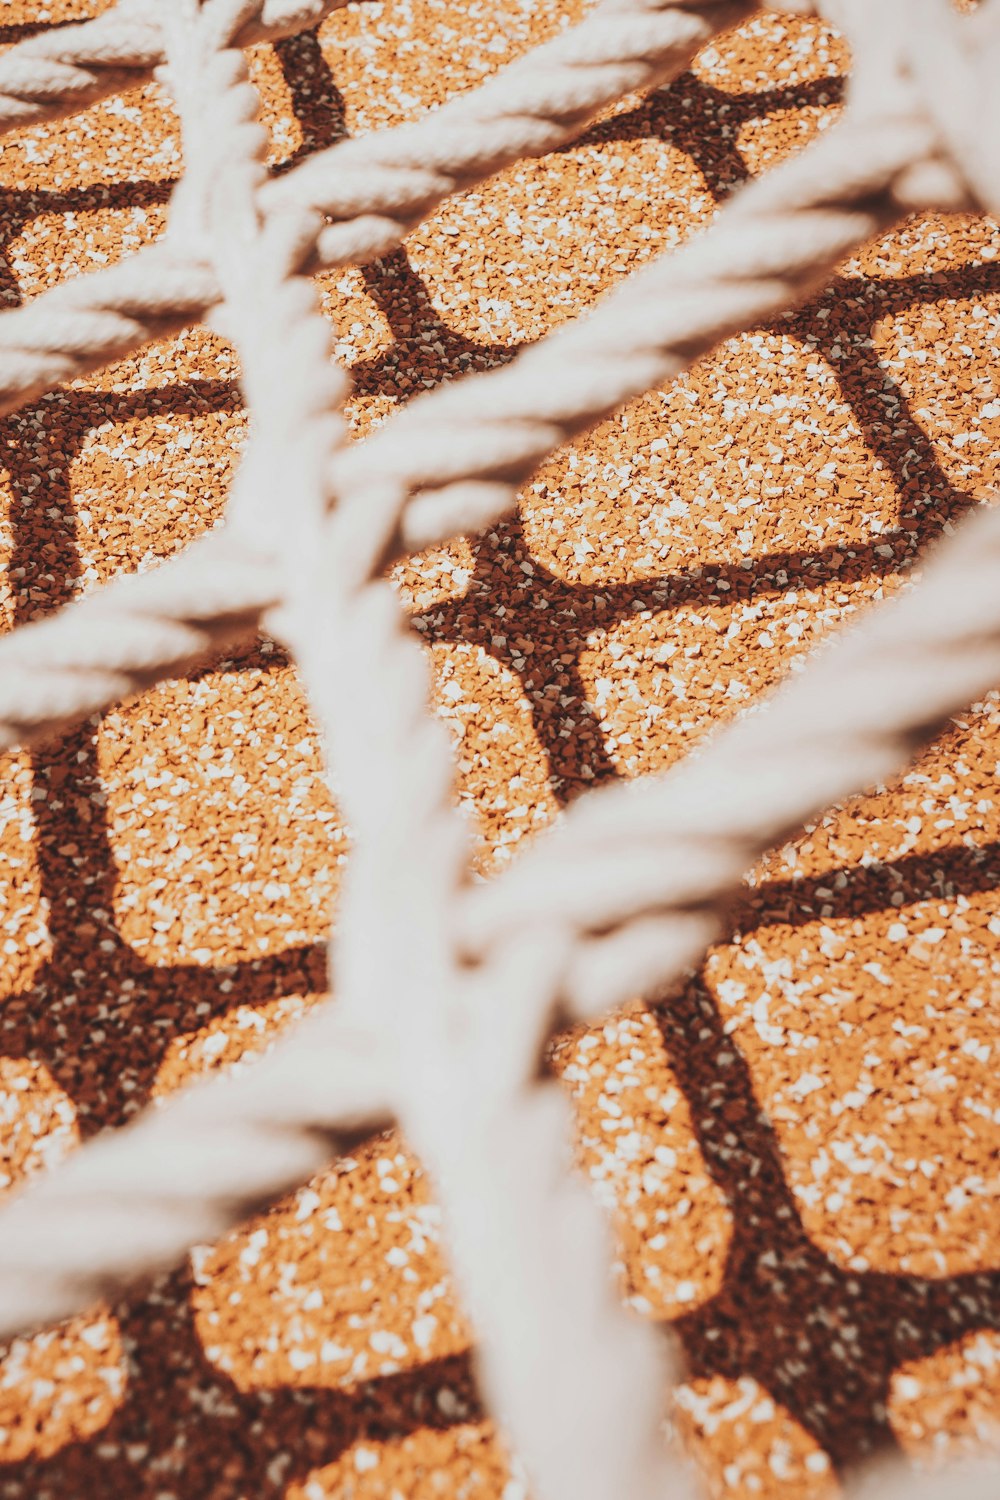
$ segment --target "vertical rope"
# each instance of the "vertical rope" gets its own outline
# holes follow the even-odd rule
[[[256,101],[238,45],[328,7],[246,0],[176,0],[155,19],[183,127],[187,164],[159,261],[187,288],[170,303],[126,271],[98,312],[85,287],[15,325],[0,318],[0,381],[16,391],[83,366],[149,324],[218,302],[241,359],[253,436],[230,503],[228,530],[147,579],[126,580],[4,647],[17,692],[4,711],[9,734],[50,726],[261,620],[295,652],[356,839],[331,959],[335,995],[269,1057],[234,1080],[204,1086],[87,1147],[0,1209],[0,1328],[64,1314],[209,1236],[394,1115],[428,1165],[445,1211],[455,1272],[477,1327],[482,1384],[545,1500],[643,1500],[689,1493],[689,1477],[660,1444],[669,1373],[651,1329],[626,1313],[609,1279],[609,1233],[591,1197],[570,1173],[570,1105],[543,1067],[543,1048],[561,1012],[592,1017],[637,988],[668,980],[704,950],[747,864],[830,801],[889,774],[954,711],[1000,678],[1000,509],[977,514],[928,563],[919,585],[848,632],[802,673],[670,776],[585,797],[501,878],[477,885],[453,794],[448,736],[428,711],[428,667],[383,573],[388,557],[501,513],[540,457],[651,383],[669,378],[726,334],[803,296],[851,248],[890,222],[922,191],[954,203],[996,203],[996,165],[972,125],[996,120],[986,79],[1000,43],[997,0],[965,24],[939,0],[917,0],[918,37],[897,0],[878,11],[844,0],[837,11],[857,34],[858,65],[847,121],[813,149],[739,196],[698,244],[648,268],[596,310],[501,370],[419,400],[364,445],[348,446],[340,410],[349,382],[333,363],[309,274],[319,260],[370,252],[447,193],[522,152],[550,149],[609,96],[666,73],[740,6],[611,2],[598,16],[415,130],[336,148],[300,176],[268,184]],[[148,65],[154,46],[151,14],[136,4],[57,52],[18,50],[19,62],[83,71],[58,85],[68,103]],[[129,637],[124,656],[104,657],[115,632]],[[652,64],[641,50],[664,21]],[[324,226],[332,194],[345,219]]]

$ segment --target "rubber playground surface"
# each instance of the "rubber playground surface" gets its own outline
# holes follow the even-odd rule
[[[896,1446],[932,1462],[1000,1438],[1000,1233],[997,1212],[1000,882],[1000,699],[971,708],[897,781],[834,810],[756,868],[724,941],[685,985],[559,1038],[551,1056],[578,1108],[579,1164],[616,1222],[622,1295],[679,1342],[686,1370],[675,1417],[714,1494],[730,1500],[820,1500],[870,1449]],[[868,247],[809,306],[736,339],[544,464],[504,525],[413,558],[395,576],[436,672],[436,707],[454,732],[459,791],[491,871],[598,780],[663,771],[803,660],[818,640],[900,585],[921,550],[997,483],[1000,225],[984,217],[924,215]],[[266,640],[250,653],[156,688],[37,752],[6,756],[0,768],[0,1182],[5,1190],[197,1076],[257,1052],[325,993],[325,938],[350,840],[323,780],[319,739],[291,666]],[[0,1500],[432,1500],[520,1500],[528,1491],[481,1406],[432,1186],[398,1135],[374,1141],[143,1293],[0,1351]],[[447,204],[386,260],[319,278],[337,356],[352,372],[351,425],[360,436],[418,390],[502,362],[707,223],[725,197],[837,118],[850,59],[841,38],[818,23],[763,14],[708,48],[668,90],[624,101],[567,149],[519,165]],[[7,630],[118,574],[172,555],[218,520],[248,432],[233,352],[199,326],[26,406],[0,425],[0,605]],[[351,135],[399,123],[468,88],[584,12],[575,0],[359,0],[309,33],[250,53],[276,168]],[[0,304],[13,306],[159,237],[181,163],[177,119],[155,83],[63,121],[4,137],[0,154]],[[96,0],[6,1],[0,44],[106,8]]]

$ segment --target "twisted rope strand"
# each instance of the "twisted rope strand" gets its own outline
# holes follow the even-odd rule
[[[589,314],[561,327],[501,369],[472,376],[418,397],[367,440],[337,457],[337,484],[379,489],[389,480],[406,503],[391,550],[398,554],[488,524],[515,504],[517,488],[549,453],[645,389],[679,374],[723,337],[754,325],[820,285],[839,260],[900,215],[890,186],[933,146],[928,123],[905,115],[874,122],[849,116],[817,142],[727,203],[713,226],[685,247],[657,259],[602,300]],[[0,683],[9,652],[34,678],[32,721],[24,704],[11,711],[0,689],[0,747],[47,734],[72,716],[94,711],[110,701],[104,687],[135,677],[130,631],[120,631],[106,678],[92,678],[89,696],[74,685],[71,703],[64,687],[81,650],[80,635],[104,608],[98,590],[86,602],[87,618],[74,603],[47,623],[36,651],[30,632],[18,647],[0,639]],[[174,617],[182,627],[190,618],[191,600],[184,564],[177,559],[156,570],[159,611],[169,616],[171,590],[178,590]],[[160,676],[176,670],[180,659],[166,627]],[[108,613],[117,625],[130,595],[108,599]],[[143,654],[138,685],[148,685],[157,667]],[[264,577],[259,610],[271,603],[271,585]],[[49,346],[59,342],[61,322],[52,321]],[[210,266],[200,265],[202,285],[214,280]],[[169,261],[171,245],[156,248]],[[61,289],[71,298],[78,282]],[[239,568],[235,553],[225,566]],[[250,579],[240,591],[250,599]]]
[[[392,1046],[361,1024],[349,1025],[326,1003],[264,1059],[225,1082],[197,1086],[123,1130],[106,1133],[12,1202],[0,1259],[0,1332],[58,1316],[175,1261],[179,1243],[215,1239],[229,1225],[324,1166],[359,1133],[368,1134],[389,1122]],[[257,101],[238,52],[184,45],[211,39],[210,24],[230,32],[252,21],[258,5],[241,0],[213,4],[203,15],[182,0],[165,20],[191,168],[174,209],[189,234],[200,234],[208,252],[220,251],[244,297],[233,307],[251,395],[261,400],[262,419],[239,477],[233,503],[238,516],[258,524],[262,506],[272,502],[276,458],[301,505],[321,486],[333,438],[343,440],[340,422],[331,423],[331,406],[347,384],[325,361],[315,370],[316,330],[303,346],[303,309],[290,306],[281,275],[272,305],[266,295],[276,262],[273,228],[260,253],[243,265],[257,226],[231,211],[249,205],[263,176],[264,137],[253,121]],[[254,572],[219,568],[219,536],[209,536],[181,557],[176,574],[191,588],[192,618],[182,630],[156,613],[156,575],[121,580],[103,593],[124,602],[124,617],[105,612],[76,665],[88,684],[101,677],[102,643],[129,618],[135,687],[141,679],[141,662],[152,641],[183,656],[238,618],[245,601],[232,588]],[[281,359],[262,368],[274,339],[256,336],[261,304],[275,314],[268,327],[282,330]],[[283,591],[269,556],[268,570],[275,599]],[[320,321],[319,355],[325,354],[326,326]],[[284,517],[282,534],[301,541]],[[202,587],[201,612],[192,603]],[[214,209],[210,225],[198,221]]]
[[[681,0],[660,0],[651,12],[647,0],[609,0],[610,14],[602,9],[542,49],[503,70],[484,85],[425,115],[420,121],[370,137],[338,143],[259,190],[264,211],[278,216],[307,209],[336,221],[324,227],[318,218],[311,269],[351,263],[386,253],[450,194],[489,176],[524,155],[549,151],[572,139],[599,111],[632,89],[653,87],[682,71],[699,47],[750,9],[750,0],[704,0],[694,7]],[[153,244],[121,264],[58,285],[22,307],[0,314],[0,415],[57,384],[85,374],[212,313],[221,296],[214,275],[183,243],[172,246]]]
[[[120,4],[89,21],[63,28],[54,28],[15,44],[0,57],[0,133],[45,122],[84,109],[113,94],[147,84],[164,57],[157,0],[120,0]],[[314,26],[346,0],[267,0],[259,15],[241,31],[237,43],[242,46],[283,38]]]
[[[475,972],[457,961],[447,917],[468,867],[467,837],[451,801],[451,756],[443,728],[426,714],[427,667],[387,583],[351,583],[352,569],[340,568],[322,619],[314,609],[289,622],[289,638],[301,663],[337,769],[338,790],[353,827],[354,845],[333,954],[338,1005],[394,1037],[405,1066],[396,1078],[394,1098],[402,1129],[427,1166],[445,1214],[450,1259],[477,1333],[477,1366],[486,1393],[541,1496],[598,1500],[612,1492],[639,1498],[682,1492],[658,1443],[666,1376],[652,1333],[623,1311],[610,1287],[608,1235],[596,1205],[580,1185],[562,1177],[570,1158],[569,1106],[556,1085],[530,1082],[552,1010],[553,957],[535,942],[513,946]],[[326,577],[345,556],[336,533],[367,497],[345,499],[331,530]],[[391,943],[372,941],[375,930],[392,932]],[[406,746],[406,774],[400,774],[399,749]],[[350,701],[349,721],[338,709]]]
[[[406,125],[340,143],[304,162],[295,172],[269,185],[265,201],[270,212],[294,205],[311,206],[335,222],[319,232],[315,267],[355,262],[386,254],[450,195],[465,190],[525,156],[539,156],[557,149],[583,130],[601,110],[630,92],[661,87],[684,70],[697,52],[719,32],[738,23],[755,8],[752,0],[605,0],[587,19],[512,63],[481,85]]]
[[[69,1316],[107,1295],[117,1295],[158,1271],[170,1268],[195,1244],[214,1242],[229,1228],[308,1179],[359,1140],[390,1125],[392,1112],[386,1038],[340,1022],[325,1005],[305,1018],[263,1058],[241,1065],[235,1075],[196,1084],[163,1104],[148,1108],[130,1125],[97,1136],[0,1207],[0,1338]]]
[[[266,1058],[234,1078],[203,1085],[91,1144],[0,1209],[0,1328],[64,1314],[156,1267],[324,1163],[357,1132],[378,1129],[395,1113],[432,1173],[447,1217],[455,1271],[480,1333],[483,1384],[545,1500],[643,1499],[688,1492],[688,1481],[659,1444],[665,1373],[650,1331],[626,1314],[609,1286],[607,1230],[593,1201],[569,1176],[569,1105],[554,1082],[538,1078],[540,1051],[563,1004],[588,1018],[634,992],[671,979],[710,942],[747,863],[833,799],[889,775],[956,710],[1000,677],[1000,508],[970,517],[899,600],[876,608],[767,700],[668,776],[588,796],[498,880],[473,885],[466,832],[453,805],[448,737],[428,711],[428,667],[381,569],[399,547],[509,506],[516,483],[547,450],[745,322],[801,296],[836,256],[894,216],[914,189],[988,202],[990,167],[956,162],[968,135],[964,106],[937,99],[928,115],[912,106],[913,45],[881,20],[903,17],[896,0],[873,21],[858,0],[837,0],[848,23],[863,31],[858,86],[846,124],[805,158],[748,191],[719,222],[741,232],[742,271],[724,232],[637,278],[590,316],[550,337],[517,367],[428,396],[356,449],[346,449],[340,407],[348,382],[329,363],[327,330],[307,280],[320,230],[315,202],[265,204],[262,132],[236,40],[261,21],[262,0],[180,0],[161,16],[189,163],[161,255],[183,275],[185,254],[215,288],[242,362],[254,433],[230,506],[231,526],[153,574],[129,580],[12,639],[8,657],[25,671],[45,652],[50,670],[32,711],[55,722],[66,619],[91,621],[72,661],[84,680],[75,702],[148,681],[165,655],[181,659],[258,616],[293,648],[317,712],[355,839],[333,957],[338,1004],[323,1004]],[[137,621],[124,669],[101,660],[111,621]],[[924,11],[949,46],[956,20],[929,0]],[[470,124],[467,160],[484,161],[490,145]],[[216,569],[212,608],[190,595]],[[289,502],[279,518],[272,500],[278,479]],[[518,78],[502,96],[516,116]],[[169,608],[186,586],[189,601],[178,617]]]
[[[109,703],[139,694],[165,677],[188,671],[226,650],[234,650],[252,636],[260,620],[261,606],[277,600],[276,577],[270,557],[249,551],[230,533],[213,532],[198,540],[172,561],[143,574],[121,576],[56,614],[15,630],[0,641],[0,744],[7,746],[44,739]]]
[[[535,1082],[537,1059],[554,1010],[560,941],[514,943],[472,971],[456,951],[448,917],[469,874],[468,838],[452,799],[450,747],[443,726],[428,716],[428,667],[391,589],[376,571],[394,509],[363,491],[340,496],[311,608],[289,614],[284,633],[301,665],[336,768],[338,793],[355,838],[332,960],[340,1006],[394,1036],[404,1063],[394,1096],[401,1126],[427,1166],[445,1215],[450,1259],[477,1333],[477,1364],[484,1389],[541,1496],[551,1500],[598,1500],[617,1491],[639,1500],[685,1491],[659,1441],[667,1375],[652,1331],[622,1310],[609,1281],[609,1235],[594,1199],[563,1173],[570,1161],[570,1108],[555,1081]],[[363,532],[369,575],[356,566]],[[373,940],[379,931],[393,932],[391,944]]]
[[[670,773],[596,791],[576,802],[550,833],[539,838],[506,873],[466,895],[459,926],[469,955],[483,952],[534,925],[564,929],[573,958],[564,980],[566,997],[576,1014],[588,1017],[674,979],[718,935],[721,912],[747,870],[763,853],[828,806],[894,776],[950,717],[1000,682],[1000,609],[995,588],[1000,562],[1000,507],[975,511],[927,560],[919,580],[889,603],[878,605],[811,656],[805,668]]]
[[[470,860],[465,833],[451,800],[451,753],[446,733],[428,714],[427,667],[388,585],[358,566],[359,531],[371,568],[376,567],[394,511],[370,504],[369,493],[344,497],[328,527],[330,461],[346,434],[327,409],[346,383],[329,381],[328,328],[309,289],[255,210],[255,141],[244,127],[253,93],[231,51],[189,57],[189,45],[230,7],[215,0],[198,26],[197,15],[172,26],[172,65],[193,171],[190,203],[202,209],[208,253],[219,276],[256,421],[253,445],[281,456],[289,499],[275,547],[284,566],[283,635],[295,651],[333,753],[341,802],[353,823],[356,872],[338,946],[337,1015],[381,1019],[407,1059],[394,1087],[402,1126],[423,1152],[457,1232],[456,1269],[480,1330],[480,1362],[492,1395],[543,1496],[602,1500],[616,1482],[638,1500],[662,1493],[667,1472],[656,1448],[664,1379],[652,1333],[622,1312],[608,1283],[609,1245],[598,1207],[579,1185],[563,1185],[559,1168],[569,1155],[569,1105],[553,1082],[522,1097],[549,1007],[537,981],[547,968],[528,953],[479,975],[477,1012],[508,1019],[507,1068],[498,1071],[495,1046],[484,1048],[481,1025],[458,1044],[442,1016],[458,1019],[467,1008],[469,981],[456,965],[443,921]],[[404,1021],[395,999],[409,980],[411,991]],[[301,250],[306,238],[291,225],[287,242]],[[406,744],[408,774],[398,775],[399,746]],[[517,1211],[511,1214],[513,1178],[521,1180]],[[372,939],[383,929],[394,934],[386,948]],[[511,1111],[520,1128],[497,1130]],[[567,1365],[570,1332],[577,1344],[571,1370]],[[419,867],[406,853],[415,846],[423,852]],[[337,710],[346,701],[353,706],[348,721]],[[519,1005],[504,1004],[513,984]],[[470,1084],[479,1107],[469,1114]],[[534,1336],[525,1340],[527,1307]]]
[[[392,479],[407,498],[395,550],[414,550],[492,523],[515,504],[517,489],[552,450],[582,433],[632,397],[676,377],[722,340],[798,303],[827,279],[839,261],[901,216],[890,190],[893,178],[926,142],[927,130],[908,121],[884,122],[874,139],[871,121],[847,119],[809,148],[733,198],[709,229],[680,249],[660,257],[632,275],[588,313],[559,328],[504,367],[476,374],[421,395],[340,460],[338,482],[359,485]]]

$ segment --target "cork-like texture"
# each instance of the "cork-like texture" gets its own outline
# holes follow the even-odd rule
[[[675,1416],[713,1494],[731,1500],[827,1500],[866,1451],[895,1445],[930,1462],[1000,1438],[1000,1233],[997,1222],[1000,810],[1000,698],[977,703],[898,781],[834,811],[760,865],[697,979],[557,1041],[551,1057],[577,1107],[580,1167],[616,1222],[622,1296],[680,1341],[687,1366]],[[921,548],[997,482],[1000,225],[982,217],[923,215],[865,250],[806,308],[726,344],[672,386],[651,392],[544,465],[522,493],[517,519],[412,559],[395,576],[436,672],[436,708],[454,730],[459,791],[491,871],[588,785],[666,768],[782,676],[863,603],[896,589]],[[301,1015],[324,991],[324,942],[350,840],[322,779],[319,738],[292,669],[266,641],[250,654],[158,688],[39,751],[0,762],[0,1186],[5,1191],[204,1071],[237,1064]],[[0,1355],[0,1500],[429,1500],[520,1500],[528,1491],[478,1404],[469,1358],[472,1336],[451,1283],[432,1186],[401,1138],[377,1139],[141,1296],[8,1346]],[[840,38],[817,23],[763,14],[708,48],[669,90],[624,102],[574,144],[451,200],[386,260],[319,278],[337,353],[355,380],[347,415],[360,435],[422,388],[500,363],[708,222],[721,201],[837,118],[850,59]],[[219,518],[247,433],[234,354],[219,337],[197,327],[19,410],[0,424],[0,605],[6,630],[113,576],[175,553]],[[578,0],[360,0],[306,35],[253,51],[275,171],[340,138],[413,119],[581,16]],[[0,154],[0,301],[11,307],[156,238],[181,166],[177,119],[155,83],[66,120],[4,137]],[[0,45],[105,8],[92,0],[6,0]]]

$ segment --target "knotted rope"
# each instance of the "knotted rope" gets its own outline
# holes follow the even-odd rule
[[[802,153],[733,197],[704,235],[637,272],[584,317],[557,330],[501,369],[472,376],[421,396],[343,458],[345,483],[371,483],[391,474],[407,497],[395,549],[416,548],[489,523],[515,504],[516,489],[552,450],[656,383],[673,378],[723,338],[749,328],[809,295],[844,257],[914,207],[913,186],[934,188],[934,202],[953,208],[971,202],[918,93],[908,86],[896,57],[896,87],[850,100],[845,118]],[[26,742],[183,668],[211,647],[217,631],[230,643],[241,622],[249,635],[274,597],[266,570],[256,569],[259,593],[240,546],[213,538],[207,566],[185,556],[164,565],[142,592],[125,579],[0,643],[0,748]],[[260,192],[269,209],[276,195],[283,214],[304,207],[342,213],[362,195],[298,190],[298,182],[332,183],[336,161],[347,158],[349,181],[357,180],[348,152],[356,147],[365,167],[390,159],[398,133],[420,141],[404,153],[411,190],[424,138],[443,138],[449,109],[460,114],[457,149],[461,151],[470,117],[490,117],[480,101],[491,89],[500,97],[521,66],[537,92],[532,116],[516,91],[493,119],[518,105],[530,125],[537,122],[560,47],[585,56],[597,50],[601,104],[609,100],[603,71],[616,33],[602,10],[539,53],[557,53],[544,68],[516,64],[474,94],[444,107],[416,125],[332,148]],[[142,326],[134,289],[152,290],[137,270],[146,255],[158,257],[159,320],[177,282],[192,274],[202,290],[192,317],[216,300],[211,267],[199,262],[180,269],[170,247],[154,246],[120,267],[64,285],[0,319],[0,394],[2,398],[6,320],[52,313],[45,337],[27,357],[34,370],[52,348],[64,349],[78,309],[89,340],[96,314],[86,289],[120,275],[132,290],[110,315],[115,343],[107,354],[91,339],[86,358],[115,357],[164,326]],[[656,76],[683,66],[696,45],[688,34],[679,55],[672,32]],[[240,601],[232,613],[214,604],[219,590]],[[873,50],[868,22],[860,30],[866,62]],[[421,205],[426,212],[450,189],[446,183]],[[57,295],[77,300],[66,323]],[[600,48],[585,45],[586,26],[595,26]],[[200,591],[205,571],[216,573],[206,598]],[[558,139],[570,136],[581,118],[574,113]],[[574,82],[589,69],[567,63]],[[55,380],[80,371],[60,365]],[[892,35],[907,38],[911,28],[901,24]],[[359,210],[354,226],[373,216]],[[600,106],[594,90],[587,112]]]
[[[0,57],[0,133],[49,120],[84,109],[112,94],[145,85],[164,58],[158,0],[120,0],[119,4],[94,19],[78,25],[48,30],[19,43]],[[241,31],[237,40],[239,47],[279,39],[313,26],[345,0],[265,0]]]
[[[937,0],[919,0],[926,27],[915,38],[895,0],[876,15],[854,0],[836,6],[857,47],[858,71],[845,119],[811,148],[733,200],[699,241],[639,272],[588,316],[559,330],[507,367],[423,396],[362,444],[347,446],[340,411],[349,383],[333,364],[308,276],[319,261],[384,245],[444,194],[522,152],[571,135],[610,95],[662,76],[740,6],[607,6],[545,54],[566,69],[540,109],[537,56],[469,97],[461,156],[443,160],[448,106],[411,131],[342,146],[276,184],[267,182],[255,101],[237,45],[275,21],[260,0],[177,0],[158,30],[183,127],[188,171],[175,196],[161,262],[200,279],[198,311],[215,306],[240,355],[253,435],[223,530],[150,575],[120,581],[0,644],[0,664],[15,686],[2,703],[4,743],[46,732],[261,624],[289,646],[303,675],[355,840],[331,960],[335,995],[267,1057],[230,1079],[203,1085],[87,1146],[0,1208],[0,1327],[7,1331],[77,1310],[97,1295],[161,1266],[321,1166],[352,1137],[398,1119],[438,1185],[457,1276],[480,1336],[483,1385],[544,1498],[685,1494],[689,1480],[659,1444],[666,1376],[651,1332],[624,1312],[609,1286],[607,1231],[592,1199],[569,1174],[569,1105],[539,1060],[560,1016],[594,1017],[634,993],[675,979],[718,933],[721,914],[754,859],[832,801],[892,774],[950,715],[1000,680],[1000,512],[985,507],[935,552],[912,588],[844,632],[794,678],[669,775],[585,796],[499,878],[477,883],[452,797],[448,737],[428,711],[427,666],[383,572],[400,552],[484,523],[511,507],[519,484],[549,451],[644,388],[672,377],[719,339],[805,296],[843,255],[919,201],[994,205],[994,161],[969,141],[969,105],[947,90],[922,98],[928,48],[940,44],[953,80],[980,87],[1000,37],[997,4],[961,21]],[[635,38],[609,63],[614,16],[674,25],[651,73]],[[20,346],[25,385],[51,379],[51,342]],[[97,326],[88,352],[79,338],[69,360],[106,358]],[[337,191],[352,229],[321,224]],[[365,160],[386,170],[365,190],[352,173]],[[393,215],[384,213],[396,141],[400,143]],[[290,507],[278,518],[270,505],[278,475]],[[81,292],[74,336],[94,311]]]
[[[704,0],[696,5],[663,0],[609,0],[593,16],[469,94],[456,99],[418,122],[375,136],[338,143],[267,186],[262,203],[274,213],[312,207],[328,221],[317,220],[312,270],[373,258],[394,247],[450,193],[467,188],[525,155],[549,152],[572,138],[602,109],[633,89],[654,87],[681,72],[701,45],[752,7],[729,0]],[[205,316],[219,301],[219,288],[210,266],[193,258],[184,246],[154,245],[117,265],[55,287],[26,306],[0,314],[0,414],[60,382],[84,374]]]

